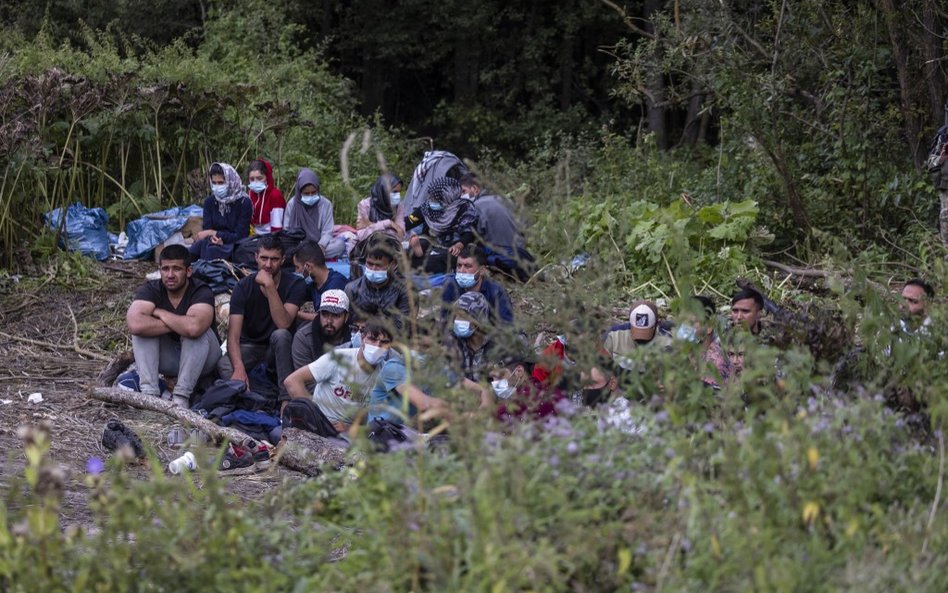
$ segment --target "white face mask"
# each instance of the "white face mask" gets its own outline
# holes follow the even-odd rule
[[[215,197],[219,199],[225,198],[228,194],[228,187],[226,183],[222,184],[212,184],[211,186],[212,192]]]
[[[320,198],[320,194],[314,194],[309,196],[301,195],[300,198],[303,203],[308,206],[312,206],[318,202]]]
[[[363,344],[363,357],[367,363],[374,366],[378,364],[385,356],[387,349],[367,343]]]
[[[515,393],[515,387],[509,385],[509,380],[505,378],[497,380],[491,382],[492,389],[498,399],[508,399]]]
[[[253,181],[248,184],[248,189],[258,194],[264,192],[267,187],[266,182],[262,181]]]
[[[400,192],[394,192],[390,194],[390,202],[392,207],[394,208],[398,206],[400,202]]]

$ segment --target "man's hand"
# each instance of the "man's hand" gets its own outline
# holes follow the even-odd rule
[[[449,253],[453,256],[457,257],[465,245],[461,242],[457,242],[449,248]]]
[[[349,428],[349,426],[341,422],[335,421],[337,422],[332,422],[332,425],[337,432],[342,433],[346,432]]]
[[[262,289],[266,292],[274,287],[274,283],[273,276],[268,272],[264,270],[261,270],[257,272],[255,279],[256,284],[260,285]]]
[[[247,374],[246,369],[240,368],[242,369],[235,369],[231,377],[231,380],[237,380],[241,381],[249,387],[249,378]]]
[[[215,235],[211,236],[210,238],[210,242],[215,245],[223,245],[223,241],[220,237],[215,234]]]
[[[197,241],[198,240],[210,237],[216,236],[217,231],[212,229],[209,229],[200,231],[196,236]]]
[[[409,240],[409,245],[415,257],[422,257],[424,253],[421,243],[420,237],[416,234],[411,236]]]

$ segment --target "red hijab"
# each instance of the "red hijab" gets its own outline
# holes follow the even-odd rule
[[[266,159],[258,158],[264,164],[266,181],[267,186],[262,194],[247,190],[252,203],[253,209],[251,224],[256,225],[262,225],[270,223],[271,210],[275,208],[286,208],[286,202],[281,191],[275,185],[272,170],[272,166]]]

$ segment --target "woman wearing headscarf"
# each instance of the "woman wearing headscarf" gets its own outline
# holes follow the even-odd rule
[[[252,205],[249,197],[244,190],[239,174],[229,164],[216,162],[209,168],[209,180],[211,195],[206,198],[203,205],[203,230],[198,233],[190,251],[200,259],[230,259],[236,242],[249,236]]]
[[[334,259],[344,255],[346,247],[345,241],[340,237],[333,237],[334,218],[332,203],[320,193],[320,180],[317,174],[308,168],[302,168],[298,174],[293,196],[287,205],[284,223],[284,228],[290,231],[300,229],[304,231],[306,238],[319,244],[327,259]]]
[[[405,217],[404,210],[401,200],[402,180],[390,173],[385,173],[379,177],[371,188],[369,197],[360,201],[357,206],[356,241],[361,241],[376,232],[383,232],[401,241],[405,233],[404,221]]]
[[[256,235],[267,234],[271,232],[271,216],[276,208],[282,212],[286,207],[286,202],[282,193],[276,186],[274,181],[271,163],[261,158],[251,162],[248,168],[248,184],[249,196],[253,207],[251,221]]]
[[[406,218],[406,231],[423,225],[426,235],[413,234],[409,241],[412,259],[412,266],[430,273],[445,273],[454,268],[454,259],[466,245],[474,242],[477,219],[477,213],[473,202],[469,199],[461,197],[461,187],[458,181],[449,177],[443,177],[433,181],[429,187],[427,201]]]

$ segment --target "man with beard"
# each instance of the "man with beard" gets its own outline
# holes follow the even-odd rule
[[[214,295],[206,285],[191,278],[190,253],[183,245],[170,245],[161,251],[159,258],[160,280],[149,281],[137,290],[127,313],[127,325],[132,335],[132,345],[140,380],[141,393],[159,396],[159,373],[177,378],[173,391],[173,404],[188,408],[191,395],[200,378],[213,372],[221,356],[219,340],[213,325],[214,317]]]
[[[349,299],[343,290],[329,290],[322,294],[318,309],[314,320],[297,331],[293,341],[292,352],[294,369],[302,368],[320,357],[328,350],[346,347],[350,347],[351,337],[349,329],[350,314],[349,309]]]

